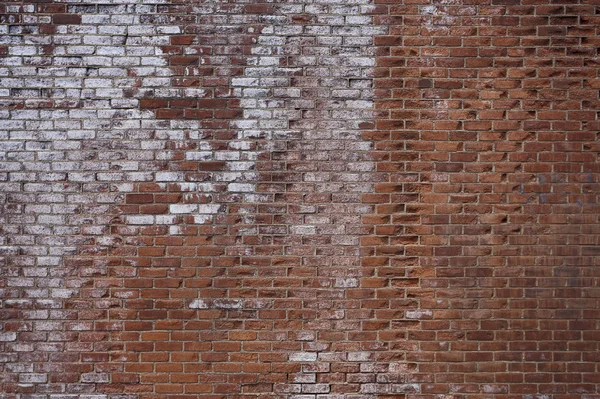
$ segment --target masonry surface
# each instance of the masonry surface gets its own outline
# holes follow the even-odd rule
[[[599,96],[600,0],[297,0],[268,2],[244,0],[5,0],[0,3],[0,399],[483,399],[600,399],[600,145]]]

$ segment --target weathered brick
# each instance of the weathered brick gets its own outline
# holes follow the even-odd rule
[[[0,177],[0,297],[0,366],[4,378],[0,390],[13,398],[35,397],[104,399],[146,396],[278,396],[299,399],[339,398],[368,399],[504,396],[589,396],[598,391],[596,343],[598,241],[597,114],[596,10],[593,5],[559,0],[404,1],[340,0],[268,3],[141,1],[136,4],[67,4],[50,0],[0,3]]]

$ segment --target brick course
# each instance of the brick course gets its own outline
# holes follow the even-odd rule
[[[51,1],[6,1],[0,5],[0,393],[1,399],[49,398],[126,399],[258,397],[304,399],[600,398],[598,343],[599,166],[598,0],[336,0],[280,2],[137,0],[67,2]]]

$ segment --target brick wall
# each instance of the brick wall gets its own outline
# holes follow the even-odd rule
[[[351,399],[600,398],[599,313],[600,244],[598,84],[600,4],[597,0],[305,0],[275,2],[185,0],[5,1],[0,4],[0,399],[213,399],[236,398]]]

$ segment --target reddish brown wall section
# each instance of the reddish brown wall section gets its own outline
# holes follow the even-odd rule
[[[403,317],[419,320],[406,337],[413,345],[405,361],[415,366],[424,397],[450,393],[463,397],[581,397],[598,393],[598,345],[599,207],[598,74],[597,51],[598,5],[590,1],[487,1],[380,1],[380,23],[390,25],[389,35],[376,37],[378,59],[375,78],[377,119],[374,130],[365,134],[375,142],[377,169],[385,178],[365,200],[377,205],[375,237],[367,237],[370,257],[362,260],[379,266],[379,273],[392,269],[400,276],[413,277],[420,287],[407,288],[407,296],[418,301],[418,310]]]

